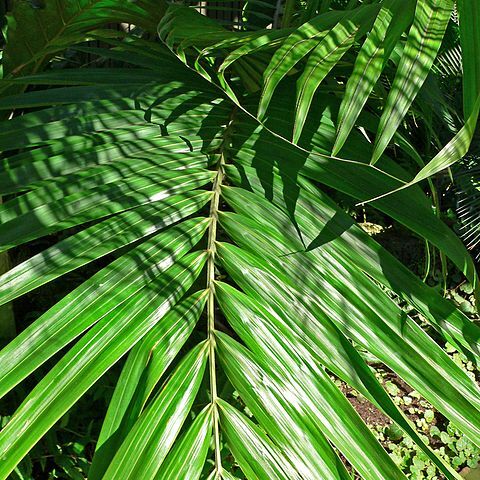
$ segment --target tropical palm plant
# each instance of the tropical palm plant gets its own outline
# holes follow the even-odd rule
[[[444,339],[474,360],[479,358],[480,329],[435,290],[427,286],[357,225],[325,192],[341,192],[371,205],[437,247],[478,290],[476,269],[464,245],[433,211],[431,201],[416,183],[451,165],[467,153],[479,115],[479,56],[464,56],[464,108],[466,123],[414,177],[387,154],[392,143],[408,158],[424,160],[401,127],[408,113],[422,108],[421,88],[433,66],[454,7],[454,0],[392,0],[365,2],[287,2],[282,13],[269,2],[273,28],[248,18],[260,18],[257,1],[249,4],[239,29],[227,29],[188,6],[171,5],[157,27],[161,42],[132,34],[94,30],[106,21],[128,21],[150,30],[157,2],[86,1],[81,14],[55,15],[59,8],[78,8],[83,2],[48,2],[40,17],[23,1],[9,20],[0,108],[13,118],[2,123],[0,193],[10,199],[0,206],[1,251],[65,230],[69,235],[0,276],[0,300],[3,305],[81,266],[118,252],[118,256],[38,318],[0,352],[0,393],[4,395],[55,356],[55,364],[24,400],[0,434],[0,478],[5,479],[43,435],[117,362],[126,357],[97,444],[88,479],[162,479],[235,478],[225,459],[231,454],[247,479],[349,479],[343,457],[364,479],[406,479],[331,378],[343,380],[399,425],[449,479],[460,478],[428,446],[385,391],[360,352],[367,351],[415,389],[477,445],[480,437],[480,388],[399,305],[396,298],[413,306]],[[113,60],[112,68],[68,68],[41,72],[48,59],[67,47]],[[463,52],[480,48],[475,0],[458,2]],[[26,59],[8,53],[24,48],[47,13],[64,26]],[[224,385],[232,385],[252,417],[223,395]],[[106,47],[90,47],[78,42],[99,38]]]

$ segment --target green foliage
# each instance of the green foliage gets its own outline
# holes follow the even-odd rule
[[[415,423],[426,443],[428,443],[438,456],[458,470],[469,469],[475,469],[480,461],[480,448],[472,442],[440,414],[415,391],[406,393],[389,380],[384,383],[388,392],[393,398],[394,402],[415,419]],[[377,437],[385,447],[397,465],[409,474],[409,478],[435,480],[443,477],[436,467],[403,432],[395,423],[387,426],[377,425],[374,429],[377,433]],[[453,360],[465,371],[474,377],[475,368],[469,359],[447,343],[446,351]]]
[[[480,224],[478,220],[480,209],[480,177],[477,163],[478,157],[478,151],[476,154],[468,157],[462,162],[454,172],[457,195],[457,202],[455,211],[458,219],[459,230],[468,248],[472,250],[477,259],[479,254],[478,248],[479,244]]]
[[[102,0],[81,0],[73,2],[61,2],[53,0],[45,0],[33,4],[27,0],[15,0],[12,11],[7,15],[7,27],[6,46],[3,53],[2,63],[4,77],[11,75],[26,74],[38,71],[49,58],[56,53],[64,50],[69,45],[83,41],[88,33],[108,23],[121,22],[132,23],[151,31],[155,30],[156,25],[164,13],[165,7],[162,1],[148,0],[121,2]]]
[[[480,389],[471,369],[480,356],[480,327],[436,289],[428,286],[366,232],[333,199],[341,194],[361,203],[380,197],[370,205],[439,249],[477,291],[479,279],[469,253],[417,183],[462,157],[469,150],[478,117],[477,105],[449,144],[433,138],[420,142],[399,127],[426,109],[421,87],[431,72],[455,3],[449,0],[418,0],[394,28],[396,2],[320,2],[308,8],[288,2],[283,19],[276,7],[271,23],[281,29],[257,29],[262,23],[231,31],[190,7],[171,5],[158,25],[160,42],[141,33],[93,36],[103,21],[156,22],[149,9],[155,2],[93,2],[84,16],[72,2],[51,2],[36,16],[35,9],[20,2],[11,17],[6,52],[22,51],[16,67],[6,66],[26,75],[3,80],[5,94],[13,84],[29,91],[2,96],[0,107],[11,118],[0,129],[0,194],[8,198],[0,207],[0,252],[11,251],[48,238],[52,241],[0,277],[0,304],[8,303],[90,264],[95,271],[45,311],[0,351],[0,395],[14,394],[27,382],[33,382],[0,433],[0,480],[28,469],[29,456],[72,409],[95,391],[109,372],[120,371],[99,432],[83,428],[83,441],[54,440],[55,464],[49,475],[97,479],[309,479],[344,480],[357,473],[365,480],[419,478],[425,473],[458,480],[456,467],[475,460],[480,436]],[[39,72],[53,53],[71,47],[111,61],[111,68],[68,68]],[[389,426],[389,446],[381,443],[346,396],[341,385],[346,385],[402,430]],[[414,409],[411,391],[397,402],[398,386],[375,375],[371,359],[407,384],[428,404],[416,423],[401,408]],[[49,15],[56,20],[37,52],[24,53],[31,33],[22,23],[41,28]],[[448,426],[428,437],[438,411]],[[437,452],[430,440],[438,436],[450,449]],[[72,21],[64,31],[58,28],[59,11]],[[97,48],[83,43],[86,38],[101,38],[104,44]],[[421,127],[431,134],[433,122],[427,113]],[[449,356],[443,347],[445,340],[461,354]],[[421,172],[411,182],[412,156]],[[92,459],[84,457],[93,437],[96,441]],[[399,145],[400,154],[386,148],[392,139]],[[406,461],[405,446],[415,451]]]

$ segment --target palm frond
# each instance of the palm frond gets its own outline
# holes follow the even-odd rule
[[[129,64],[129,68],[52,71],[9,80],[8,84],[50,86],[0,99],[0,109],[24,112],[1,125],[0,194],[14,195],[0,207],[0,252],[61,231],[69,235],[0,277],[1,305],[102,257],[109,263],[47,311],[0,352],[0,395],[5,395],[50,360],[51,368],[28,395],[0,433],[0,479],[6,479],[37,442],[108,371],[126,356],[97,444],[89,479],[232,479],[231,457],[247,479],[288,479],[349,479],[344,459],[366,480],[406,478],[331,378],[339,378],[397,423],[448,480],[460,477],[435,454],[383,388],[358,350],[364,349],[401,377],[477,445],[480,437],[480,388],[388,294],[395,295],[421,313],[440,337],[477,362],[480,357],[480,329],[434,289],[427,286],[364,231],[323,190],[324,185],[362,202],[404,185],[410,175],[385,154],[374,167],[369,163],[376,148],[354,128],[343,138],[342,158],[330,156],[345,109],[340,98],[319,89],[319,79],[307,88],[318,90],[294,144],[289,139],[297,123],[293,117],[295,78],[285,78],[311,51],[307,64],[350,27],[343,39],[361,38],[378,17],[378,5],[321,14],[295,30],[230,31],[184,6],[171,6],[159,26],[160,38],[179,58],[158,43],[138,38],[104,39],[111,48],[78,47],[85,51]],[[417,185],[373,202],[374,206],[442,250],[476,287],[478,282],[474,263],[458,237],[433,213],[431,202]],[[268,93],[246,94],[229,70],[230,65],[248,74],[246,58],[268,52],[268,38],[279,43],[265,74],[275,86]],[[408,41],[404,50],[432,60],[447,9],[435,11],[432,2],[418,1],[441,23],[429,45],[416,48]],[[222,394],[221,380],[237,390],[250,418]],[[424,12],[414,21],[415,39],[421,26],[439,26]],[[325,75],[333,65],[314,64],[311,71]],[[409,74],[417,61],[409,58],[399,67]],[[349,123],[365,118],[356,105]],[[261,122],[253,115],[263,103],[265,115]],[[377,25],[378,38],[391,38]],[[403,103],[413,101],[412,90]]]
[[[480,168],[478,165],[478,157],[474,156],[465,159],[455,171],[455,179],[457,194],[457,205],[456,210],[460,225],[460,232],[463,239],[468,248],[472,251],[478,261],[480,257],[480,252],[479,248],[480,242]]]
[[[57,53],[62,51],[70,45],[81,42],[88,38],[88,34],[110,23],[121,22],[130,23],[141,27],[151,32],[155,31],[158,22],[164,13],[166,6],[163,0],[141,0],[137,2],[125,2],[121,4],[115,1],[79,0],[75,2],[63,2],[48,0],[37,9],[29,2],[20,1],[14,3],[12,11],[7,14],[7,24],[6,45],[2,57],[3,77],[6,77],[37,72],[47,60]],[[103,35],[115,35],[114,32],[103,32]]]
[[[474,108],[475,101],[480,94],[480,63],[478,59],[480,56],[480,29],[479,25],[480,13],[478,2],[470,0],[457,0],[460,30],[460,40],[461,44],[464,73],[463,79],[464,81],[464,116],[466,120],[471,114]]]

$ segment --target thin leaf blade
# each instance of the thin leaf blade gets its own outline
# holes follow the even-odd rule
[[[372,155],[371,164],[375,164],[380,158],[410,107],[424,82],[435,59],[439,49],[453,9],[454,0],[418,0],[413,24],[410,30],[406,45],[390,92],[381,118],[375,142],[374,150]]]

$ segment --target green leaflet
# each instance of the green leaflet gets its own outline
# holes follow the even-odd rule
[[[371,5],[367,8],[358,9],[339,21],[322,39],[310,54],[302,73],[297,82],[297,95],[293,136],[293,142],[298,143],[315,93],[321,83],[335,65],[340,61],[343,56],[353,45],[356,39],[365,34],[370,27],[377,10],[376,6]]]
[[[57,303],[7,345],[0,353],[0,398],[52,356],[93,325],[102,319],[106,322],[117,314],[117,310],[125,303],[131,302],[150,282],[184,256],[202,238],[208,223],[201,225],[195,221],[173,228],[161,233],[127,253],[97,273]]]
[[[116,39],[106,38],[92,34],[92,38],[106,43],[113,47],[108,49],[89,46],[72,46],[73,50],[98,56],[102,58],[123,62],[136,67],[146,67],[158,75],[163,74],[172,74],[178,71],[179,67],[183,69],[182,65],[175,61],[175,57],[162,45],[142,40],[138,38],[134,39],[130,37],[128,42]]]
[[[203,48],[199,55],[198,59],[215,55],[219,55],[221,51],[225,54],[229,51],[236,56],[236,50],[242,50],[249,51],[253,48],[252,52],[256,51],[256,47],[262,48],[267,46],[268,42],[266,40],[267,37],[273,42],[277,39],[284,37],[286,33],[290,33],[291,29],[276,30],[266,29],[261,29],[256,31],[235,31],[235,34],[218,42]],[[220,72],[225,70],[226,67],[222,64],[219,68]],[[204,39],[203,44],[207,43]]]
[[[267,30],[263,31],[254,38],[243,43],[237,48],[228,54],[219,68],[219,72],[223,72],[233,63],[237,61],[244,56],[253,54],[264,49],[275,47],[279,43],[288,35],[291,33],[292,29],[282,29],[278,30]]]
[[[454,0],[418,0],[414,19],[391,90],[387,98],[385,107],[383,111],[375,141],[375,147],[372,155],[371,164],[375,164],[380,158],[410,107],[424,82],[439,50],[454,4]]]
[[[118,308],[112,318],[105,318],[100,321],[83,336],[40,382],[23,403],[0,434],[0,479],[5,479],[18,463],[48,430],[93,384],[159,321],[168,311],[186,292],[200,273],[206,260],[206,254],[202,252],[188,255]]]
[[[284,78],[295,65],[317,45],[318,41],[325,37],[329,32],[331,28],[344,18],[350,18],[351,12],[331,12],[319,16],[304,24],[289,36],[287,38],[280,48],[276,51],[264,73],[264,86],[258,108],[258,118],[262,119],[265,115],[268,106],[275,90],[280,81]]]
[[[393,49],[399,40],[402,34],[412,21],[414,13],[415,0],[388,0],[383,2],[374,24],[356,59],[353,71],[347,82],[345,94],[340,107],[337,131],[337,135],[332,153],[335,157],[343,146],[359,115],[380,76]]]
[[[156,80],[158,73],[149,69],[144,68],[136,70],[134,75],[122,68],[95,68],[93,67],[88,69],[89,75],[86,77],[84,69],[53,70],[30,75],[26,75],[16,78],[9,78],[3,79],[2,83],[37,85],[52,85],[65,86],[70,85],[74,86],[87,85],[110,85],[114,84],[131,85],[141,85]]]
[[[147,480],[154,479],[157,472],[166,456],[190,410],[201,383],[206,363],[208,350],[207,343],[203,342],[188,353],[177,368],[168,382],[140,417],[121,445],[103,477],[104,480],[119,479],[117,478],[136,480],[141,478]]]
[[[458,0],[457,5],[459,17],[460,31],[460,41],[462,54],[463,76],[463,93],[464,115],[465,119],[469,118],[475,110],[475,104],[477,99],[480,94],[480,4],[475,0]]]
[[[238,477],[236,477],[229,473],[228,471],[224,470],[222,473],[222,477],[220,477],[224,480],[239,480]],[[215,471],[213,471],[211,476],[208,477],[208,480],[212,480],[214,477]]]
[[[471,113],[465,124],[457,134],[413,179],[408,185],[409,186],[431,177],[462,159],[467,153],[471,144],[476,128],[480,111],[480,93],[476,100]]]
[[[206,301],[205,291],[193,295],[174,307],[131,351],[119,377],[113,396],[108,409],[96,447],[96,452],[89,473],[89,480],[101,479],[119,447],[138,419],[153,389],[191,334],[204,308]]]
[[[276,382],[275,376],[261,368],[255,361],[254,356],[243,347],[228,336],[219,332],[217,336],[217,344],[219,359],[228,376],[248,408],[259,422],[262,427],[287,456],[303,478],[314,478],[317,473],[321,471],[324,479],[348,479],[348,474],[316,423],[278,390],[272,387]]]
[[[227,442],[235,458],[248,479],[257,480],[297,480],[301,478],[276,446],[274,446],[262,430],[244,415],[220,399],[218,403],[219,409],[221,426]]]
[[[212,428],[212,406],[207,406],[197,417],[187,432],[175,444],[155,476],[155,480],[198,480],[204,467],[210,444]]]
[[[161,40],[171,49],[174,47],[181,58],[184,50],[191,46],[204,47],[232,38],[235,34],[221,27],[218,22],[213,19],[201,14],[196,9],[181,5],[171,4],[168,9],[167,12],[159,26],[157,32]]]

